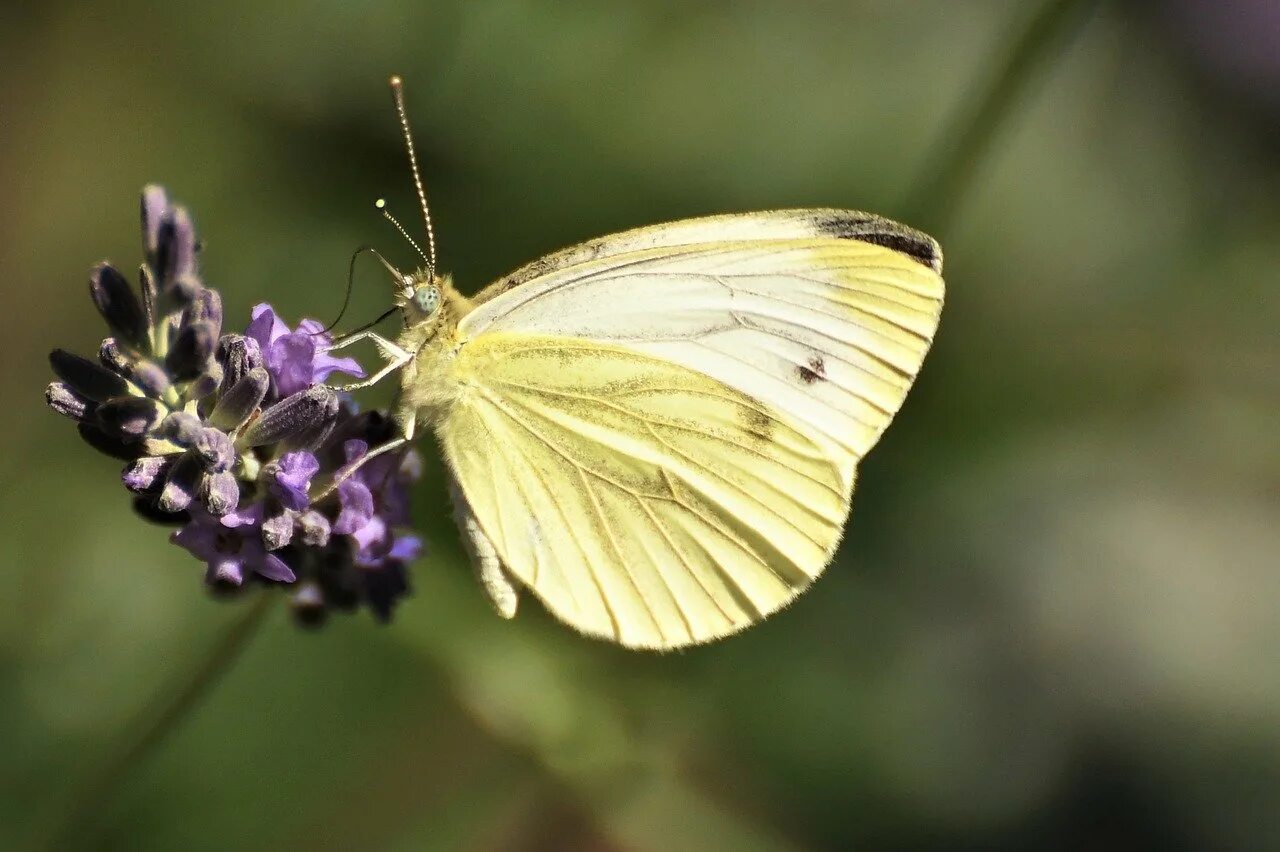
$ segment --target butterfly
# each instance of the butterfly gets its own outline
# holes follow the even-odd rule
[[[803,592],[831,561],[848,517],[858,466],[900,408],[936,333],[944,295],[941,250],[933,238],[879,216],[837,209],[783,210],[688,219],[590,240],[526,264],[468,299],[436,267],[434,236],[398,77],[390,79],[429,242],[422,269],[405,274],[378,256],[391,275],[405,329],[394,342],[367,331],[343,339],[337,347],[371,338],[388,363],[354,390],[399,372],[399,389],[391,414],[398,435],[365,457],[399,450],[425,432],[434,433],[445,463],[457,522],[481,585],[501,616],[514,617],[522,591],[531,592],[555,617],[578,631],[632,648],[673,649],[725,637],[764,619]]]

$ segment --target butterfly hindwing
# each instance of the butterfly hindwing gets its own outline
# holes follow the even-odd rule
[[[466,344],[459,356],[456,371],[466,389],[440,429],[445,453],[471,507],[510,572],[541,599],[556,616],[584,632],[635,647],[670,648],[713,639],[754,623],[796,596],[825,567],[841,533],[851,494],[833,460],[788,418],[724,384],[674,362],[615,345],[547,335],[495,331]]]

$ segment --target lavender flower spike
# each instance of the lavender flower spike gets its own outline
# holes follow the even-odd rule
[[[226,593],[253,584],[290,585],[293,608],[304,625],[321,623],[330,611],[365,607],[383,622],[409,588],[406,565],[421,551],[420,539],[401,531],[409,523],[407,487],[418,475],[415,455],[379,458],[350,478],[336,497],[312,505],[311,481],[329,478],[389,436],[386,417],[378,412],[362,412],[323,383],[333,372],[365,376],[356,360],[328,355],[331,339],[316,320],[304,320],[292,331],[266,303],[256,306],[245,334],[223,333],[223,298],[199,277],[196,234],[189,213],[173,204],[162,187],[149,186],[142,196],[143,262],[137,294],[114,267],[101,263],[92,271],[89,293],[112,333],[99,347],[97,362],[57,349],[49,357],[57,379],[46,388],[46,400],[54,411],[76,421],[81,435],[95,449],[127,462],[121,480],[144,519],[180,526],[171,539],[206,565],[205,583]]]

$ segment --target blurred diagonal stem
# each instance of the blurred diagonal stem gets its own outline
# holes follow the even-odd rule
[[[191,715],[236,662],[257,632],[278,596],[262,589],[239,617],[234,620],[200,662],[181,683],[167,686],[146,705],[158,709],[140,719],[131,732],[75,795],[59,826],[52,832],[53,842],[48,848],[60,850],[89,846],[116,794],[132,774],[144,765],[149,756]]]
[[[905,207],[913,221],[936,234],[946,233],[961,201],[968,191],[980,164],[987,155],[998,133],[1056,48],[1065,43],[1072,32],[1084,23],[1099,0],[1048,0],[1022,27],[1021,33],[1008,41],[1007,51],[993,62],[986,81],[972,87],[974,95],[959,111],[942,136],[929,163],[916,183]]]

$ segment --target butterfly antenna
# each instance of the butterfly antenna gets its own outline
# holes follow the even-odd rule
[[[433,227],[419,168],[405,108],[402,89],[403,85],[402,80],[397,74],[390,78],[393,101],[399,118],[412,172],[413,180],[420,204],[426,230],[430,266],[433,273],[436,266],[436,252]]]
[[[374,327],[389,317],[399,309],[399,306],[394,306],[382,314],[376,319],[339,336],[339,340],[349,337]]]
[[[342,306],[336,319],[324,329],[310,333],[311,337],[327,334],[333,330],[341,320],[349,306],[350,298],[353,290],[354,272],[357,259],[364,253],[372,253],[393,276],[397,280],[403,280],[404,276],[371,246],[366,245],[357,248],[351,257],[349,265],[347,285]],[[339,338],[348,336],[356,332],[350,332],[338,336]]]
[[[378,199],[375,203],[376,208],[380,210],[384,218],[392,224],[409,244],[413,247],[426,263],[434,269],[434,261],[427,256],[417,242],[412,238],[398,221],[390,213],[386,208],[386,203],[384,199]]]

